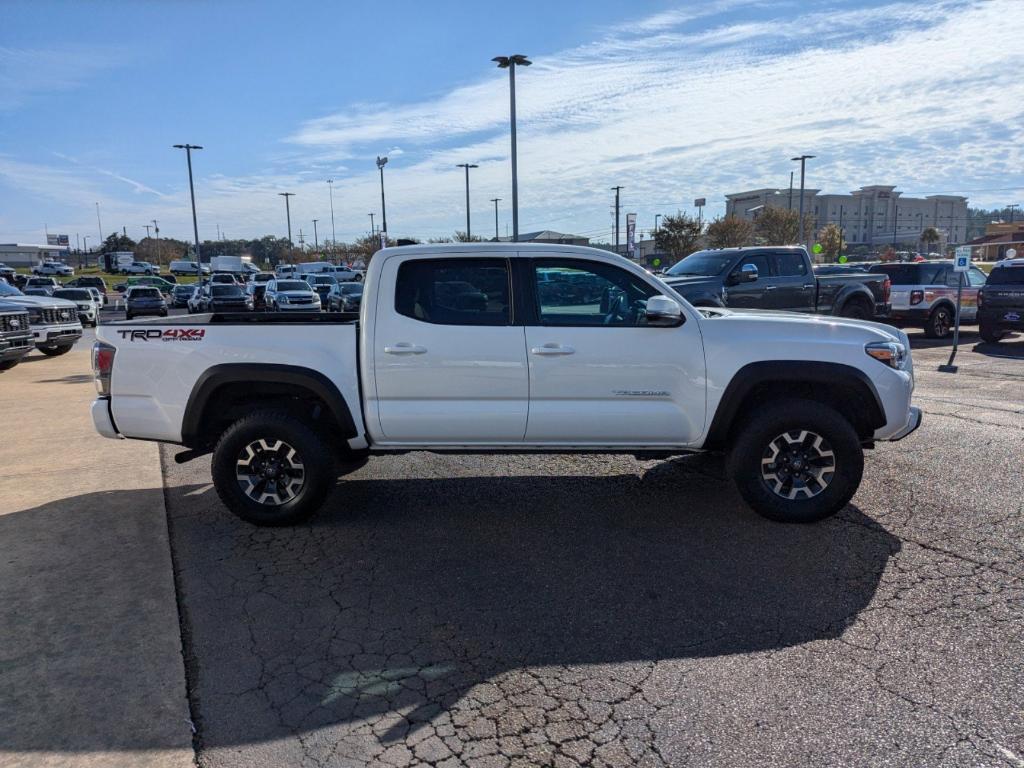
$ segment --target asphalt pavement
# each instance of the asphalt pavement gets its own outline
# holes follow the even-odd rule
[[[226,513],[211,486],[208,457],[177,466],[170,447],[161,452],[191,705],[201,766],[513,765],[600,766],[1024,766],[1024,556],[1024,480],[1020,469],[1024,431],[1024,336],[991,346],[964,332],[957,374],[939,373],[949,348],[913,333],[922,428],[905,440],[868,452],[864,482],[852,503],[836,517],[812,526],[783,526],[758,518],[743,505],[716,456],[644,462],[621,456],[450,456],[415,454],[373,459],[339,481],[324,510],[308,524],[288,529],[255,529]]]

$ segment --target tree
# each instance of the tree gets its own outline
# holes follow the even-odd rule
[[[836,223],[829,223],[818,232],[818,241],[822,247],[822,255],[828,263],[836,261],[845,248],[846,244],[842,236],[842,232]]]
[[[454,242],[482,242],[482,238],[479,236],[469,236],[466,232],[460,231],[456,231],[454,237]]]
[[[800,219],[798,211],[786,209],[774,206],[766,206],[757,217],[756,224],[757,234],[764,240],[767,245],[789,245],[799,243],[800,235],[799,223]],[[804,213],[804,231],[806,235],[814,231],[814,218],[812,214]]]
[[[434,244],[445,243],[449,243],[453,242],[453,238],[446,236],[443,236],[435,238],[429,238],[428,243]]]
[[[928,247],[930,252],[932,250],[935,244],[941,241],[941,235],[935,227],[928,227],[921,233],[921,239]]]
[[[136,242],[130,238],[120,233],[114,232],[105,239],[100,248],[100,253],[106,253],[122,251],[135,251]]]
[[[702,234],[702,224],[696,219],[682,213],[676,216],[669,215],[664,217],[661,225],[655,235],[655,250],[668,254],[674,262],[684,258],[696,250]]]
[[[717,248],[735,247],[754,244],[754,228],[753,223],[734,215],[717,218],[708,225],[706,234],[710,247]]]

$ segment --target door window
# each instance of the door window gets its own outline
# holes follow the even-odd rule
[[[398,268],[395,307],[397,313],[423,322],[446,325],[477,325],[498,326],[512,324],[508,266],[506,260],[495,258],[472,259],[464,258],[415,260],[405,262]]]
[[[976,267],[972,267],[968,273],[968,281],[970,286],[975,287],[979,287],[985,285],[987,278],[986,274],[983,271]]]
[[[748,264],[752,264],[757,268],[760,278],[770,277],[772,274],[768,256],[765,254],[751,254],[744,257],[736,266],[735,271],[740,271],[742,267]]]
[[[773,254],[776,270],[776,275],[782,277],[804,276],[807,272],[806,264],[801,254],[793,252],[781,252]]]
[[[641,326],[646,324],[646,300],[660,293],[636,275],[611,265],[572,259],[537,259],[533,263],[538,318],[542,326]]]

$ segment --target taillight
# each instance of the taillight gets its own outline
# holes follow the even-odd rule
[[[921,303],[924,299],[924,291],[920,290],[913,290],[910,294],[910,304],[915,305]]]
[[[977,307],[980,308],[982,307],[984,300],[984,289],[979,289],[977,296]]]
[[[109,396],[111,375],[116,349],[112,346],[101,341],[96,341],[93,346],[92,353],[92,365],[97,392],[102,396]]]
[[[891,294],[891,280],[887,276],[883,282],[883,299],[884,303],[889,303]]]

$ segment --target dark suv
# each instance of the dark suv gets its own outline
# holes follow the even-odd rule
[[[995,265],[977,296],[979,328],[982,339],[987,342],[997,342],[1010,330],[1024,331],[1024,259],[1014,259],[1001,262]]]
[[[160,290],[156,287],[144,286],[135,286],[129,288],[126,294],[126,319],[131,320],[135,317],[143,315],[150,315],[167,316],[168,312],[167,304]]]

